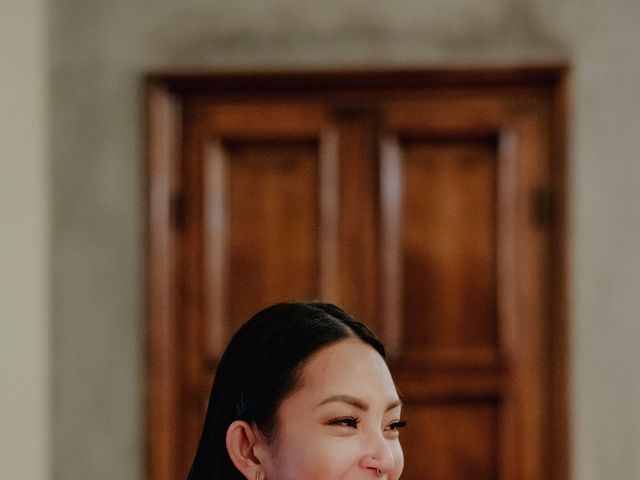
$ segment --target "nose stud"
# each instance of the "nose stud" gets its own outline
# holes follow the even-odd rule
[[[380,469],[378,468],[376,468],[376,473],[378,477],[380,477],[382,473]],[[372,458],[373,461],[377,460],[376,459],[375,455],[373,455]]]

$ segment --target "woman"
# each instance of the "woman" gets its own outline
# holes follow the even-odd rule
[[[367,327],[353,319],[336,306],[323,303],[284,303],[271,306],[259,312],[243,325],[232,339],[219,364],[210,399],[203,432],[188,480],[354,480],[374,478],[398,480],[403,468],[403,456],[398,436],[405,423],[401,418],[401,403],[384,359],[384,347]]]

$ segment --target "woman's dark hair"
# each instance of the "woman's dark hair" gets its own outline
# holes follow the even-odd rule
[[[312,302],[308,303],[281,303],[266,308],[257,313],[244,324],[233,337],[219,363],[209,401],[204,427],[197,452],[189,475],[188,480],[244,480],[243,476],[235,467],[229,457],[226,447],[226,432],[231,423],[236,420],[243,420],[255,424],[266,438],[272,438],[277,427],[276,415],[279,404],[300,386],[300,376],[305,360],[322,348],[347,338],[357,338],[373,347],[381,356],[385,356],[384,347],[367,327],[354,319],[338,307],[326,303]]]

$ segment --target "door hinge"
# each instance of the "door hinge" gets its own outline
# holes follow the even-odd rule
[[[186,195],[181,192],[173,195],[171,199],[170,208],[170,213],[171,221],[173,228],[179,230],[183,230],[186,224],[187,208]]]
[[[550,187],[546,185],[542,185],[534,190],[532,198],[532,213],[533,221],[538,225],[542,227],[546,227],[550,226],[553,220],[554,208],[554,201],[553,194]]]

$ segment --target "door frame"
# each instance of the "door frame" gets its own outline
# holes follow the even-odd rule
[[[146,456],[147,478],[162,480],[176,478],[175,441],[179,415],[180,335],[175,311],[181,272],[179,268],[180,257],[178,247],[185,215],[185,203],[181,188],[181,105],[189,95],[209,92],[228,95],[276,94],[360,90],[374,91],[400,88],[426,89],[456,87],[480,87],[488,89],[523,86],[547,89],[553,97],[550,186],[553,203],[549,212],[550,250],[550,312],[552,375],[551,383],[552,443],[549,447],[552,480],[569,479],[569,430],[570,422],[568,381],[569,363],[568,287],[567,214],[567,141],[569,70],[564,64],[539,66],[374,70],[258,72],[153,72],[145,76],[146,153],[145,158],[146,182],[146,308],[145,319],[146,341]],[[542,204],[542,209],[549,210],[551,206]]]

